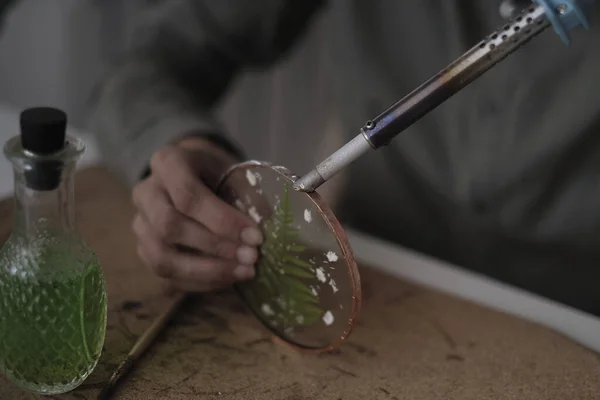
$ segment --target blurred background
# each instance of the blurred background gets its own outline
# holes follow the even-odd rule
[[[83,163],[97,160],[98,154],[91,138],[85,131],[85,102],[94,83],[128,43],[135,20],[144,4],[150,0],[20,0],[7,12],[0,38],[0,135],[2,142],[18,133],[18,113],[22,108],[39,105],[50,105],[63,108],[68,114],[75,133],[85,138],[89,148]],[[340,144],[336,121],[331,118],[335,103],[329,94],[328,78],[326,74],[327,51],[325,41],[321,40],[324,20],[328,17],[325,12],[287,60],[267,74],[250,72],[235,84],[220,108],[221,119],[231,134],[248,152],[249,157],[283,164],[298,174],[305,172]],[[4,158],[0,162],[0,196],[12,191],[12,174]]]

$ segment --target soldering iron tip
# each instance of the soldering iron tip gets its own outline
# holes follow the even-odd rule
[[[296,182],[293,186],[293,189],[296,191],[303,191],[305,190],[305,186],[300,182]]]
[[[312,170],[307,174],[296,181],[293,186],[294,190],[304,192],[312,192],[314,191],[325,182],[325,179],[319,174],[317,170]]]

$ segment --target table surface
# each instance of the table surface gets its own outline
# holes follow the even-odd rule
[[[319,356],[298,353],[272,341],[266,332],[244,308],[237,297],[228,292],[192,297],[185,303],[168,328],[120,386],[114,399],[333,399],[532,399],[597,399],[600,393],[600,356],[561,334],[540,325],[399,279],[368,266],[363,260],[373,255],[361,254],[366,249],[354,246],[359,260],[364,295],[363,311],[356,330],[338,352]],[[134,253],[134,239],[129,228],[133,210],[127,189],[104,169],[95,167],[79,171],[77,177],[77,217],[82,234],[99,255],[107,280],[110,310],[105,348],[99,367],[79,390],[54,399],[94,399],[102,386],[136,340],[168,304],[157,279],[146,272]],[[0,202],[0,240],[4,240],[10,232],[12,217],[10,200]],[[3,380],[0,384],[0,399],[37,399]],[[407,262],[388,259],[388,263]]]
[[[564,334],[581,344],[600,353],[600,351],[600,325],[600,319],[590,315],[530,293],[469,272],[457,267],[373,238],[365,236],[358,232],[347,230],[353,248],[359,252],[364,262],[400,278],[438,290],[544,325]],[[17,107],[0,103],[0,140],[4,142],[19,132],[18,113]],[[83,139],[86,144],[86,150],[78,165],[79,169],[99,164],[101,157],[93,136],[69,126],[68,133]],[[11,195],[13,188],[11,164],[0,156],[0,198]]]

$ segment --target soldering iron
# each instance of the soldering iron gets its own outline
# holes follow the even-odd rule
[[[551,26],[566,46],[570,44],[569,31],[579,27],[589,29],[588,15],[596,0],[532,0],[531,5],[502,27],[488,36],[449,65],[444,69],[375,118],[367,122],[361,129],[359,134],[322,162],[314,169],[296,181],[294,187],[296,191],[310,192],[315,190],[364,154],[385,146],[395,137],[487,71],[530,40]]]

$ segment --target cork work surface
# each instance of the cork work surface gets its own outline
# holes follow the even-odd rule
[[[249,399],[425,399],[600,399],[600,356],[543,327],[433,291],[409,284],[363,266],[360,270],[363,283],[363,312],[357,328],[339,352],[319,356],[299,354],[280,344],[274,343],[231,292],[189,297],[167,328],[114,394],[114,399]],[[101,365],[79,390],[53,399],[95,399],[102,385],[136,340],[169,301],[160,291],[159,282],[147,273],[134,254],[134,241],[129,228],[132,212],[128,192],[104,169],[92,168],[79,173],[77,182],[78,220],[81,231],[98,253],[107,279],[109,299],[109,326]],[[0,400],[38,399],[0,378]],[[11,224],[11,201],[0,201],[0,241],[7,237]]]

